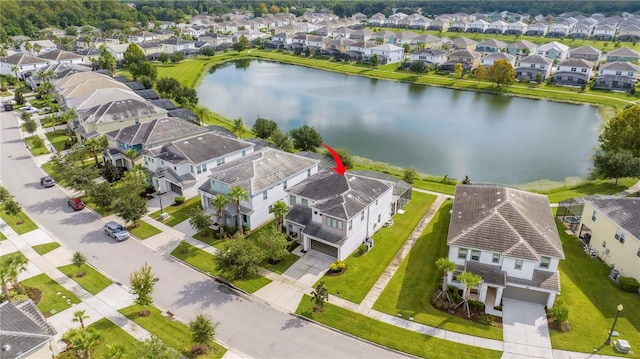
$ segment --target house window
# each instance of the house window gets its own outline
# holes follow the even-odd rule
[[[246,154],[246,150],[242,150],[241,155],[243,158]]]
[[[307,169],[307,177],[310,177],[311,175],[311,169]]]
[[[242,214],[242,223],[248,223],[248,216],[246,214]]]
[[[541,65],[540,68],[541,69],[545,69],[545,65]]]
[[[365,217],[365,213],[364,210],[361,214],[361,221],[364,221]]]
[[[283,184],[283,189],[286,190],[288,186],[287,185],[287,181],[284,181]]]
[[[606,241],[603,241],[602,246],[604,248],[606,248],[607,244]]]
[[[343,229],[343,222],[341,221],[327,216],[325,222],[327,226],[341,230]]]
[[[217,162],[217,166],[219,166],[225,163],[225,158],[219,158],[221,159],[217,159],[216,164]]]
[[[308,206],[308,200],[303,198],[302,200],[301,198],[301,204],[305,206]]]
[[[592,216],[591,218],[593,222],[595,222],[597,218],[597,214],[595,210],[592,212]]]
[[[492,258],[492,263],[499,263],[500,259],[500,254],[498,253],[493,253]]]
[[[458,259],[466,259],[467,257],[468,249],[466,248],[459,248],[458,251]]]
[[[519,259],[516,259],[514,268],[517,270],[521,270],[523,265],[523,260]]]
[[[290,195],[289,198],[289,202],[291,206],[295,205],[296,203],[296,197],[294,195]]]
[[[349,223],[349,230],[352,230],[353,226],[353,220],[350,220]]]
[[[202,164],[204,165],[200,165],[196,167],[196,173],[199,174],[204,173],[207,169],[206,164]]]
[[[380,223],[381,221],[381,214],[378,214],[377,221],[377,223]]]
[[[190,172],[193,173],[194,173],[194,169],[193,165],[190,165]],[[146,158],[145,159],[146,161]]]
[[[615,235],[615,239],[619,241],[620,243],[624,243],[625,241],[625,235],[623,231],[618,228],[616,231]]]
[[[640,256],[640,248],[639,248],[636,254],[639,258]]]
[[[480,257],[480,251],[478,250],[472,250],[471,255],[471,260],[475,261],[479,261]]]
[[[546,257],[542,256],[541,259],[540,264],[540,268],[543,268],[548,269],[550,265],[550,261],[551,259],[550,257]]]
[[[628,71],[627,76],[632,77],[634,76],[634,73],[633,72],[629,72]]]
[[[587,71],[586,67],[585,69],[584,67],[581,71],[582,73],[586,73]]]
[[[456,270],[455,270],[452,275],[452,282],[459,283],[460,283],[460,281],[459,277],[462,273],[462,271]]]
[[[266,200],[268,197],[267,191],[264,191],[262,194],[263,200]]]
[[[619,76],[623,73],[620,71],[616,71],[615,75],[618,76]]]

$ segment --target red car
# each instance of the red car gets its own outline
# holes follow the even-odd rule
[[[68,201],[68,205],[72,207],[75,210],[82,210],[86,206],[84,202],[81,199],[77,198],[73,198],[69,200]]]

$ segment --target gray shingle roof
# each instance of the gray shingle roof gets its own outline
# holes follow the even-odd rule
[[[159,99],[152,100],[148,101],[155,105],[166,110],[172,110],[177,108],[176,106],[171,100],[167,99],[161,99],[163,98]]]
[[[46,53],[40,54],[37,56],[44,59],[57,60],[69,60],[81,58],[84,56],[61,50],[54,50]]]
[[[212,169],[210,178],[217,180],[232,186],[242,186],[251,196],[275,185],[282,182],[288,178],[309,168],[318,163],[318,161],[293,154],[269,148],[266,148],[259,151]]]
[[[325,169],[299,183],[288,190],[289,193],[311,199],[316,202],[311,206],[328,215],[345,220],[352,218],[390,189],[393,185],[392,183],[348,173],[341,176],[331,169]]]
[[[603,52],[602,51],[591,46],[587,45],[580,47],[570,51],[571,54],[578,54],[595,55],[599,55]]]
[[[640,71],[640,67],[634,64],[628,63],[630,62],[620,61],[613,61],[615,62],[610,62],[602,65],[600,68],[602,70],[628,71],[631,72],[635,71],[636,72]]]
[[[88,122],[103,123],[112,122],[141,117],[149,116],[155,114],[164,114],[166,111],[144,100],[132,99],[122,100],[107,102],[101,105],[82,111],[78,115],[82,122]]]
[[[14,65],[26,65],[30,64],[43,63],[48,60],[37,57],[21,53],[16,53],[6,57],[0,58],[0,62],[2,62]]]
[[[225,136],[221,136],[211,133],[204,133],[196,136],[181,140],[175,141],[164,146],[158,156],[160,158],[167,157],[166,160],[184,159],[189,161],[194,164],[201,163],[233,152],[252,147],[252,145],[244,141],[233,139]]]
[[[532,55],[525,57],[520,60],[520,64],[538,64],[551,65],[553,62],[553,60],[547,58],[540,55]]]
[[[466,266],[464,270],[481,276],[484,282],[491,284],[499,285],[506,288],[507,276],[506,271],[502,271],[500,266],[485,264],[473,261],[467,261],[465,264]]]
[[[107,136],[132,146],[139,144],[147,145],[165,143],[174,140],[201,133],[207,132],[207,129],[201,127],[177,118],[163,118],[137,124],[120,129],[108,132]]]
[[[451,245],[473,248],[500,253],[505,256],[538,261],[542,255],[560,258],[564,258],[564,254],[553,216],[546,196],[535,194],[520,190],[496,185],[459,185],[456,189],[447,243]]]
[[[51,340],[56,333],[55,329],[50,325],[32,301],[27,301],[11,303],[6,301],[0,305],[0,336],[2,339],[2,351],[0,354],[2,358],[15,358],[19,357]]]
[[[583,59],[577,58],[569,58],[569,59],[562,61],[558,63],[558,66],[568,66],[584,68],[593,68],[593,63],[589,61]]]
[[[289,221],[305,226],[311,222],[312,218],[312,208],[300,205],[294,205],[286,215],[285,220]]]
[[[531,280],[523,279],[510,276],[507,277],[508,282],[513,283],[529,286],[542,288],[556,291],[560,291],[560,283],[558,271],[553,272],[540,270],[534,270],[533,275]]]
[[[464,57],[479,58],[483,55],[475,51],[464,49],[465,50],[460,50],[453,52],[449,55],[449,58],[458,57]]]
[[[636,198],[595,198],[584,200],[591,203],[593,207],[603,214],[616,224],[638,239],[640,240],[640,199]]]
[[[636,51],[626,47],[621,48],[617,49],[611,51],[607,53],[607,56],[616,56],[635,57],[640,57],[640,53],[636,52]]]
[[[446,53],[446,51],[441,50],[433,48],[426,48],[413,53],[417,55],[424,54],[428,56],[438,56],[445,55]]]
[[[319,224],[314,222],[309,222],[305,227],[302,233],[337,245],[342,245],[346,239],[346,236],[342,236],[326,230]]]

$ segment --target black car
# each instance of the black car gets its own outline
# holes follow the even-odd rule
[[[52,177],[48,176],[45,176],[40,179],[40,185],[46,188],[48,187],[52,187],[55,185],[55,181]]]

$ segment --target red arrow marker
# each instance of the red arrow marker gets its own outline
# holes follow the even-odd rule
[[[336,164],[336,167],[333,168],[338,174],[342,176],[345,172],[347,169],[347,167],[343,165],[343,163],[340,157],[336,152],[335,150],[325,144],[322,145],[331,153]]]

